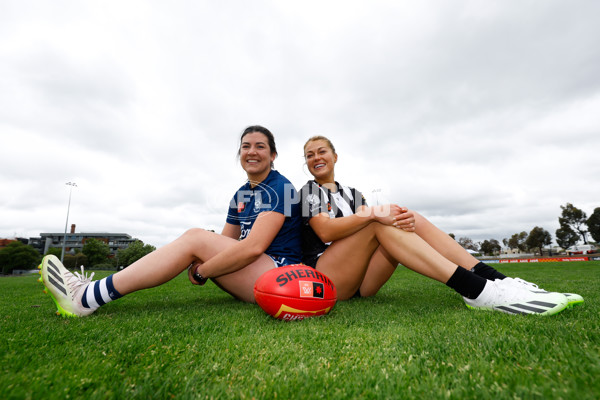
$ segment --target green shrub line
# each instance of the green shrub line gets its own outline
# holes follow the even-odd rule
[[[184,273],[165,285],[133,294],[106,305],[88,318],[64,319],[54,315],[55,308],[34,275],[0,279],[0,328],[3,336],[0,342],[0,399],[120,399],[129,398],[302,399],[389,398],[412,399],[434,398],[455,399],[600,399],[600,340],[599,313],[600,261],[584,262],[495,265],[503,273],[532,281],[549,290],[581,293],[586,303],[551,317],[521,316],[469,310],[458,295],[445,286],[401,267],[375,297],[339,302],[328,316],[286,323],[269,317],[256,305],[238,302],[210,283],[202,287],[192,286]],[[96,271],[96,278],[109,275],[109,271]]]

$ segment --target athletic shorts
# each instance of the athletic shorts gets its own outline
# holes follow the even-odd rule
[[[313,268],[317,268],[316,267],[318,260],[323,253],[318,253],[320,254],[311,255],[307,255],[303,257],[303,262],[304,264]]]
[[[277,268],[289,265],[297,264],[300,262],[295,262],[287,259],[286,257],[278,256],[267,254],[272,260],[274,264],[275,268]]]

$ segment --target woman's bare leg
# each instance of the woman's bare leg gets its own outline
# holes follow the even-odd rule
[[[254,292],[254,285],[257,279],[265,273],[276,267],[273,261],[267,254],[262,254],[257,260],[245,267],[232,273],[215,278],[212,278],[219,287],[236,298],[243,301],[251,303],[255,303]]]
[[[469,253],[449,235],[438,228],[423,216],[415,211],[411,210],[415,217],[415,233],[423,239],[439,253],[452,262],[467,269],[473,268],[480,261]]]
[[[469,269],[476,265],[479,261],[467,252],[454,240],[448,235],[442,231],[421,215],[413,211],[417,223],[415,224],[418,228],[416,233],[438,252],[455,264],[463,266],[464,265]],[[362,297],[368,297],[376,294],[380,289],[390,278],[396,269],[398,263],[381,245],[374,253],[370,261],[362,283],[360,286],[360,293]]]
[[[403,265],[421,274],[429,277],[445,284],[456,269],[458,265],[449,260],[439,253],[425,241],[415,233],[407,232],[392,226],[383,225],[378,223],[372,223],[373,228],[377,239],[381,245],[391,257]]]
[[[361,297],[367,297],[375,295],[390,278],[395,271],[398,264],[398,262],[392,258],[382,246],[379,246],[372,256],[363,280],[360,286],[360,293]]]
[[[411,269],[421,274],[446,284],[458,266],[440,254],[426,242],[414,233],[406,232],[397,228],[376,223],[372,223],[360,231],[350,236],[331,244],[319,260],[316,268],[326,274],[335,283],[338,293],[338,298],[343,300],[351,297],[360,286],[365,277],[369,263],[373,254],[380,244],[391,258],[396,260]]]
[[[201,229],[190,229],[177,239],[149,254],[113,276],[113,283],[117,291],[123,295],[139,290],[158,286],[172,279],[186,269],[193,262],[204,262],[225,249],[238,242],[234,239]],[[230,274],[217,278],[219,285],[225,290],[244,301],[254,301],[253,288],[255,280],[263,273],[275,266],[269,256],[263,254],[256,260],[245,268]]]
[[[370,261],[373,254],[379,245],[375,237],[374,231],[368,224],[368,226],[350,236],[334,242],[329,246],[317,262],[316,269],[322,272],[331,279],[336,287],[338,299],[343,300],[350,298],[354,295],[360,286],[363,280]]]
[[[187,268],[193,261],[206,261],[227,246],[233,245],[236,240],[201,229],[190,229],[174,241],[160,248],[140,259],[128,267],[114,274],[113,281],[115,288],[123,295],[139,290],[158,286],[172,279]]]

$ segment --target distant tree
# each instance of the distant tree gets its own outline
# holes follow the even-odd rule
[[[82,252],[87,258],[88,263],[87,267],[93,267],[98,264],[108,263],[109,262],[108,258],[110,254],[110,250],[109,246],[105,243],[96,239],[88,239],[83,246]]]
[[[591,215],[586,222],[588,227],[589,232],[592,237],[596,242],[600,242],[600,207],[594,209],[594,211]]]
[[[81,252],[77,252],[73,255],[69,254],[65,254],[63,262],[64,266],[68,269],[75,270],[80,268],[80,266],[88,267],[88,260],[86,255]]]
[[[508,243],[508,247],[512,249],[517,249],[521,251],[526,251],[527,249],[526,241],[527,237],[527,233],[524,231],[522,232],[513,234],[507,243]]]
[[[529,234],[527,238],[526,243],[529,249],[539,249],[540,257],[544,253],[542,252],[544,245],[549,245],[552,241],[552,237],[550,233],[541,227],[535,226]]]
[[[476,245],[473,241],[473,240],[467,237],[463,237],[459,238],[458,242],[463,248],[472,250],[477,251],[478,251],[478,249]]]
[[[49,248],[47,253],[44,255],[53,255],[59,258],[61,257],[62,249],[60,248],[52,247],[50,248]]]
[[[480,248],[482,252],[486,255],[493,255],[499,252],[500,252],[501,248],[500,243],[495,239],[492,239],[488,240],[484,240],[481,244]]]
[[[453,233],[449,233],[449,235],[452,239],[456,240],[456,238],[454,234]]]
[[[132,264],[139,259],[152,252],[157,249],[153,246],[148,244],[146,246],[141,240],[136,240],[125,249],[118,250],[117,255],[118,265],[116,265],[117,269],[120,266],[128,266]]]
[[[19,241],[8,244],[5,248],[0,249],[0,267],[2,271],[2,274],[9,274],[16,269],[28,270],[33,269],[39,264],[41,258],[37,250],[35,250],[32,246],[26,245]]]
[[[579,239],[579,235],[575,232],[568,226],[564,226],[556,230],[556,239],[557,243],[561,248],[566,249],[576,244]]]
[[[559,217],[559,223],[562,229],[567,226],[574,231],[578,233],[582,238],[585,244],[587,244],[587,240],[586,235],[588,233],[585,229],[586,224],[587,220],[587,216],[585,212],[575,207],[570,203],[568,203],[564,206],[560,206],[562,210],[561,217]]]

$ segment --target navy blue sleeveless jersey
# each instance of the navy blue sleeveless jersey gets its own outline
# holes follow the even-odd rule
[[[240,241],[248,236],[258,215],[262,212],[273,211],[285,215],[284,224],[268,248],[265,253],[271,256],[284,257],[291,263],[299,263],[301,258],[300,219],[300,206],[298,202],[298,193],[288,179],[275,170],[271,170],[266,179],[252,188],[249,181],[237,191],[230,202],[226,222],[235,225],[239,225],[241,229]]]

